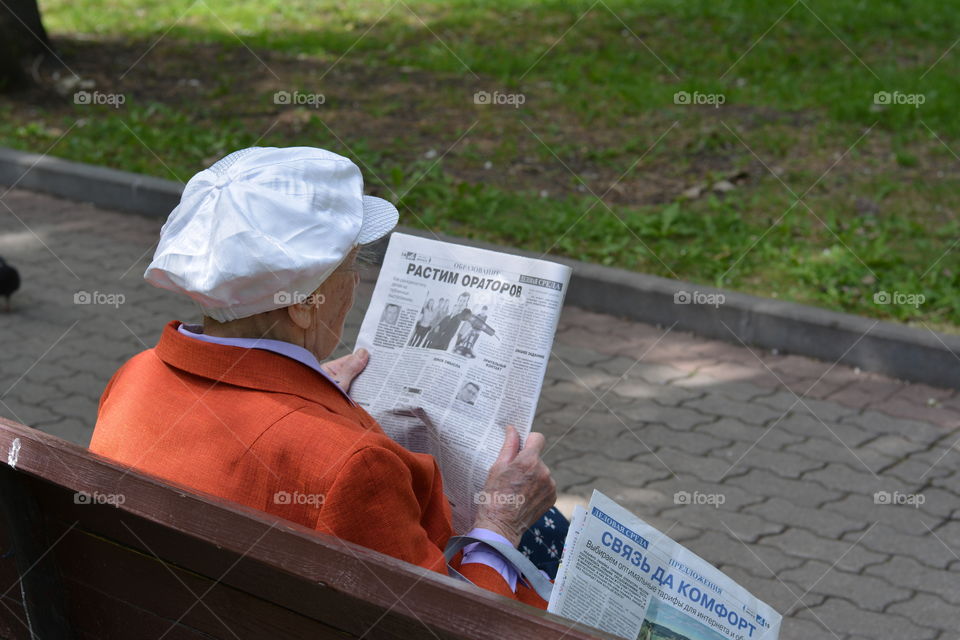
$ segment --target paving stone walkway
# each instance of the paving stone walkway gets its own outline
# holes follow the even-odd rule
[[[565,500],[584,499],[597,487],[719,567],[784,614],[783,640],[907,638],[914,640],[958,640],[960,633],[960,395],[956,391],[905,383],[801,357],[756,350],[572,308],[565,309],[539,407],[536,428],[548,436],[547,458]],[[197,320],[195,309],[177,297],[144,284],[142,274],[156,244],[161,222],[18,190],[0,197],[0,253],[20,269],[24,282],[11,314],[0,314],[0,414],[84,445],[90,438],[100,394],[109,377],[128,357],[154,344],[169,319]],[[351,344],[372,286],[372,273],[364,281],[344,339]]]

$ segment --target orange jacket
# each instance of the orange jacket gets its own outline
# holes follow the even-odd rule
[[[292,359],[266,350],[219,345],[196,340],[178,333],[179,321],[167,324],[157,346],[133,357],[114,374],[100,400],[98,418],[90,446],[92,451],[151,474],[276,515],[440,573],[446,573],[443,551],[452,531],[450,506],[443,492],[441,475],[432,455],[411,453],[386,436],[371,415],[351,403],[321,374]],[[544,609],[547,604],[521,582],[514,594],[499,573],[484,564],[460,564],[458,571],[478,586]]]

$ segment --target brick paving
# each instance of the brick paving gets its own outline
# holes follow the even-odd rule
[[[564,312],[538,411],[536,428],[548,436],[547,458],[565,502],[584,499],[597,487],[719,567],[784,614],[783,640],[895,638],[956,640],[960,634],[960,394],[952,390],[902,382],[797,356],[756,350],[568,307]],[[169,319],[197,320],[190,303],[144,284],[141,275],[154,249],[161,222],[13,189],[0,208],[0,253],[20,269],[25,286],[14,298],[14,313],[0,315],[0,414],[85,445],[95,422],[97,401],[110,375],[129,357],[154,343]],[[347,324],[346,344],[354,338],[373,282],[368,273]],[[75,304],[75,293],[98,293],[103,304]]]

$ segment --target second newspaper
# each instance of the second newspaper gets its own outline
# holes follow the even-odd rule
[[[377,283],[356,344],[372,354],[367,368],[353,383],[350,395],[378,421],[387,435],[411,451],[434,454],[440,466],[456,532],[465,533],[472,525],[479,505],[488,500],[517,499],[513,496],[486,495],[483,490],[488,471],[502,446],[506,425],[515,425],[523,440],[529,434],[571,272],[569,267],[555,263],[395,233],[391,237]]]
[[[600,492],[594,491],[587,509],[576,507],[564,547],[562,561],[549,602],[548,611],[631,640],[777,640],[782,618],[773,608],[758,599],[709,563],[655,529]]]

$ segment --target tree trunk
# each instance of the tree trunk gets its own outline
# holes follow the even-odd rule
[[[48,52],[49,42],[48,36],[42,22],[37,0],[5,0],[0,5],[0,14],[9,14],[8,24],[12,30],[11,32],[19,46],[22,55],[35,55]]]
[[[25,58],[48,54],[49,50],[49,39],[42,22],[37,0],[4,0],[0,5],[0,90],[26,83],[26,77],[22,65]]]

